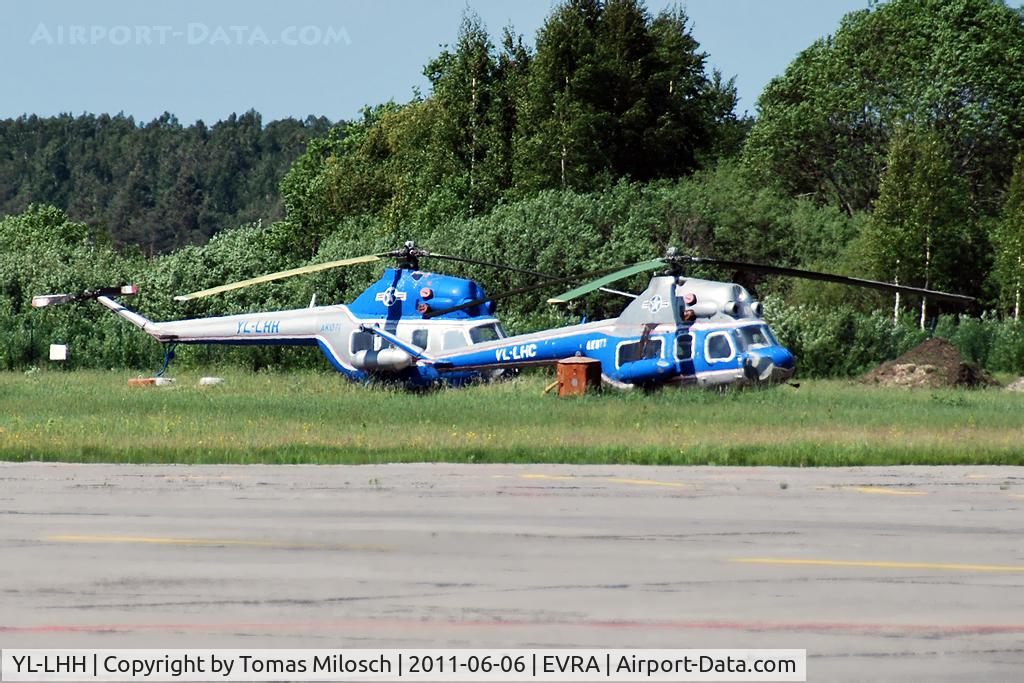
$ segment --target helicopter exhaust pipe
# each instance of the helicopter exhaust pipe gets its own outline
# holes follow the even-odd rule
[[[359,369],[372,371],[376,370],[387,371],[401,370],[410,367],[414,364],[414,360],[408,353],[397,348],[386,348],[379,351],[359,351],[352,358],[352,365]]]

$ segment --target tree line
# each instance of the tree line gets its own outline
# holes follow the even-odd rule
[[[431,91],[406,103],[369,106],[355,121],[302,123],[310,139],[269,196],[284,207],[284,217],[216,232],[210,240],[175,232],[187,245],[153,258],[102,246],[103,222],[37,205],[4,221],[5,230],[35,235],[40,248],[0,259],[0,324],[26,331],[28,293],[134,279],[145,287],[138,306],[153,317],[179,317],[302,305],[315,293],[320,301],[347,301],[379,274],[368,265],[255,288],[213,299],[172,306],[171,295],[303,264],[386,250],[412,238],[430,248],[557,273],[588,271],[658,255],[670,244],[697,254],[829,271],[975,295],[981,304],[968,312],[912,297],[893,298],[820,283],[784,282],[734,271],[700,271],[696,274],[739,281],[770,302],[768,313],[809,374],[851,374],[898,353],[937,329],[957,341],[969,356],[1002,370],[1024,372],[1024,329],[1019,321],[1024,257],[1024,14],[998,0],[896,0],[846,15],[834,33],[812,44],[763,92],[755,119],[737,116],[734,82],[711,69],[682,9],[650,14],[641,0],[567,0],[554,8],[531,45],[508,27],[496,41],[473,13],[465,15],[456,41],[425,66]],[[156,353],[146,340],[124,344],[119,324],[79,311],[47,311],[33,320],[66,339],[88,320],[90,353],[99,364],[139,363]],[[552,310],[541,294],[503,301],[501,317],[516,331],[617,313],[622,303],[596,296],[572,311]],[[298,363],[294,350],[201,351],[205,358],[237,357],[258,366]],[[464,268],[493,292],[523,284],[510,275]],[[72,253],[51,236],[69,231],[83,250],[105,249],[103,258]],[[7,367],[24,365],[28,347],[8,341]],[[88,269],[71,266],[78,258],[92,258]],[[40,269],[49,258],[64,266]]]
[[[281,184],[290,223],[296,227],[297,242],[311,253],[342,217],[365,214],[384,217],[387,228],[397,234],[415,224],[434,224],[450,218],[480,216],[502,203],[520,200],[549,189],[589,192],[606,188],[623,178],[638,182],[683,177],[737,151],[749,121],[737,117],[735,82],[708,68],[684,11],[674,8],[652,17],[640,0],[571,0],[556,7],[543,25],[532,48],[508,27],[497,45],[474,13],[465,14],[456,43],[428,63],[423,71],[431,83],[430,94],[401,105],[390,103],[366,109],[361,119],[338,127],[328,137],[312,143]]]
[[[169,112],[145,124],[125,115],[31,116],[0,120],[0,215],[19,213],[32,203],[48,203],[95,227],[121,245],[136,245],[148,254],[162,253],[185,245],[204,242],[220,229],[261,219],[274,220],[284,217],[277,185],[296,157],[304,151],[309,139],[327,133],[331,124],[327,119],[310,117],[302,121],[287,119],[264,124],[259,113],[252,111],[207,126],[201,121],[185,127]]]

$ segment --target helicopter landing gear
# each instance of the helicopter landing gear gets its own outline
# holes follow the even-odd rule
[[[153,377],[162,377],[168,368],[168,367],[175,356],[175,349],[177,345],[176,343],[168,343],[164,345],[164,360],[161,369]]]

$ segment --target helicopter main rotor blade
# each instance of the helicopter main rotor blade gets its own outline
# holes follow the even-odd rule
[[[426,257],[452,261],[475,265],[490,267],[544,278],[549,280],[560,279],[558,276],[499,263],[480,260],[457,256],[433,253],[432,252],[425,255]]]
[[[683,257],[689,263],[716,265],[739,270],[836,283],[891,292],[897,292],[920,295],[935,299],[965,304],[974,303],[976,299],[969,296],[883,282],[826,273],[783,267],[701,257]]]
[[[517,267],[498,263],[456,256],[433,253],[425,253],[424,256],[430,258],[435,258],[474,265],[484,266],[542,278],[552,283],[557,282],[572,282],[574,278],[565,278],[547,273]],[[636,298],[637,295],[631,293],[600,286],[601,291],[629,298]]]
[[[603,270],[567,277],[544,276],[550,278],[546,281],[503,292],[492,296],[481,297],[453,306],[442,309],[428,311],[423,317],[428,319],[483,304],[489,301],[498,301],[509,297],[528,293],[560,283],[569,283],[576,282],[582,279],[603,275],[609,273],[610,269]],[[623,292],[615,292],[634,298],[634,295]],[[616,271],[620,269],[616,267]]]
[[[175,296],[174,301],[185,301],[243,288],[258,284],[295,276],[334,268],[378,261],[380,257],[376,255],[368,255],[312,265],[272,273],[187,294]]]
[[[666,262],[660,259],[641,262],[615,271],[600,278],[548,299],[548,304],[565,303],[578,297],[603,288],[607,285],[632,275],[666,266]]]

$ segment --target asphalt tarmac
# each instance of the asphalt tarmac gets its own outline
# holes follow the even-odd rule
[[[151,466],[0,464],[0,647],[233,647],[237,648],[446,647],[806,648],[810,680],[1018,680],[1024,670],[1024,467],[933,467],[820,469],[466,465],[292,466]]]

